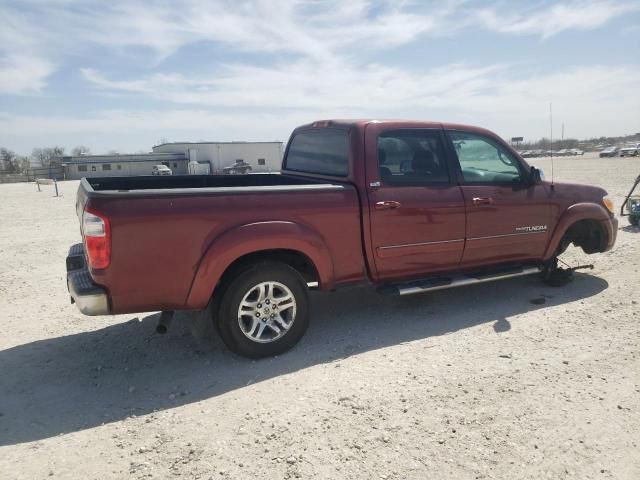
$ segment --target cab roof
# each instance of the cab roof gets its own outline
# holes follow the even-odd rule
[[[297,127],[296,130],[314,128],[328,128],[332,127],[347,128],[352,127],[360,129],[364,129],[367,125],[374,124],[383,125],[390,128],[439,128],[470,131],[480,133],[486,133],[496,136],[492,131],[476,126],[436,121],[431,121],[395,119],[326,119],[324,120],[319,120]]]

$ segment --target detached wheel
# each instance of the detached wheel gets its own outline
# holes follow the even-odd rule
[[[309,305],[307,288],[303,278],[297,271],[285,264],[274,262],[263,262],[240,272],[223,288],[216,321],[221,338],[230,350],[240,355],[251,358],[259,358],[281,354],[289,350],[302,338],[309,324]]]

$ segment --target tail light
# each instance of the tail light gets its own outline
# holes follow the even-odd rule
[[[87,255],[89,267],[93,269],[105,269],[110,265],[111,252],[110,225],[108,218],[105,215],[90,208],[84,209],[82,220],[82,228],[85,246],[85,251]]]

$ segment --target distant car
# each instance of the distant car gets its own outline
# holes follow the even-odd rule
[[[555,155],[560,156],[569,156],[573,155],[569,149],[561,149],[556,152]]]
[[[600,152],[599,156],[600,158],[607,157],[614,157],[618,155],[618,147],[614,146],[612,146],[606,148]]]
[[[634,143],[620,149],[620,153],[619,151],[621,157],[628,156],[638,156],[640,153],[640,143]]]
[[[584,151],[583,151],[579,149],[574,148],[569,150],[570,153],[575,156],[580,155],[584,155]]]
[[[223,173],[230,175],[242,175],[247,174],[252,171],[252,166],[248,163],[241,159],[237,159],[235,163],[229,166],[223,168]]]
[[[160,176],[167,175],[172,175],[172,172],[170,168],[164,165],[154,165],[152,169],[152,175],[162,175]]]

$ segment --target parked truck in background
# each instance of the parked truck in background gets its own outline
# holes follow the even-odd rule
[[[327,291],[353,284],[375,284],[383,294],[404,295],[537,273],[547,281],[558,283],[557,257],[572,243],[590,254],[610,250],[616,240],[617,222],[607,192],[598,187],[545,181],[539,170],[528,165],[510,146],[492,132],[477,127],[431,122],[393,121],[318,121],[295,129],[287,145],[280,174],[200,176],[119,177],[83,179],[79,187],[76,208],[81,225],[82,242],[72,247],[67,258],[67,283],[72,299],[87,316],[151,311],[202,310],[211,305],[212,319],[226,345],[235,352],[252,358],[283,353],[298,342],[309,325],[309,288]]]

